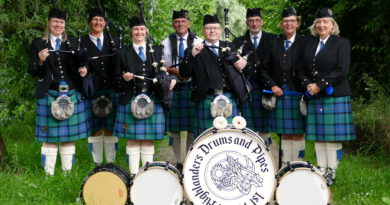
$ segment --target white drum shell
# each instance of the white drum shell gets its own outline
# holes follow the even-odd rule
[[[301,167],[293,169],[295,171],[288,171],[281,176],[278,180],[278,184],[275,195],[276,201],[279,205],[289,205],[293,204],[306,205],[325,205],[329,204],[331,194],[328,186],[325,179],[321,175],[318,170],[306,167]]]
[[[130,189],[130,201],[135,205],[151,205],[155,204],[174,205],[179,205],[183,200],[183,191],[181,183],[180,185],[180,180],[176,173],[170,170],[160,166],[152,166],[147,169],[148,170],[143,169],[137,174]],[[171,165],[169,165],[171,169],[176,169]]]

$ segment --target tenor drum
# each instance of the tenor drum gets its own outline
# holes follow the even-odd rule
[[[111,204],[120,205],[127,204],[129,200],[129,187],[131,178],[127,172],[122,168],[116,165],[112,164],[105,164],[96,167],[84,180],[81,190],[81,196],[85,204],[102,205]]]
[[[330,203],[330,197],[331,193],[326,181],[323,177],[319,172],[319,170],[309,163],[297,161],[289,163],[281,168],[277,175],[278,184],[277,186],[275,195],[277,204],[282,205],[298,204],[301,205],[325,205]]]
[[[271,155],[263,140],[254,132],[246,128],[240,129],[234,129],[228,126],[228,129],[220,129],[210,128],[200,135],[195,141],[192,147],[188,153],[183,167],[184,179],[183,177],[184,188],[189,200],[194,204],[213,204],[234,205],[255,204],[259,205],[268,203],[271,199],[273,194],[276,182],[275,177],[276,173]]]
[[[162,162],[152,162],[154,163],[149,163],[143,167],[135,177],[131,186],[130,191],[130,198],[131,202],[135,205],[153,205],[157,204],[166,205],[180,205],[183,201],[183,191],[181,183],[182,181],[182,175],[175,167],[168,163]]]

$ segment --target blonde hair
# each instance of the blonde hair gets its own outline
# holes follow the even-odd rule
[[[50,40],[49,39],[50,34],[51,34],[49,25],[49,21],[47,21],[44,33],[43,32],[43,36],[42,39],[46,41]],[[62,36],[61,42],[63,42],[67,41],[67,34],[65,28],[64,31],[61,36]]]
[[[333,25],[333,27],[330,34],[333,35],[337,35],[341,32],[340,31],[339,27],[337,23],[334,19],[335,18],[330,18],[328,17],[331,21]],[[315,25],[318,18],[316,18],[311,26],[308,28],[313,36],[317,37],[318,35],[316,31]]]
[[[297,28],[298,30],[301,25],[301,16],[297,16],[295,15],[297,19],[297,22],[298,24]],[[282,30],[283,29],[282,24],[282,20],[284,19],[282,19],[279,24],[279,26]]]

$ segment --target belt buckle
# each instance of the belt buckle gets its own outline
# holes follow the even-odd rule
[[[69,86],[67,85],[59,85],[59,92],[68,92],[69,90]]]

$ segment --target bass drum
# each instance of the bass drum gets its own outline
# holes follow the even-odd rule
[[[183,182],[185,191],[190,201],[194,204],[221,204],[225,205],[266,204],[271,201],[276,183],[274,163],[268,148],[265,145],[263,140],[254,132],[246,128],[240,129],[235,129],[231,126],[227,129],[219,129],[211,128],[202,133],[195,141],[186,157],[183,168],[184,178]]]
[[[276,176],[278,181],[275,196],[277,204],[282,205],[298,204],[301,205],[325,205],[330,203],[330,199],[331,193],[326,181],[320,173],[318,169],[311,164],[307,162],[295,161],[297,162],[292,162],[282,167]]]
[[[107,205],[105,204],[119,205],[128,204],[129,198],[129,187],[131,178],[127,172],[122,168],[116,165],[112,164],[104,164],[96,167],[84,180],[81,189],[81,196],[85,204],[96,205]]]
[[[175,205],[184,204],[183,196],[182,181],[182,174],[172,165],[168,163],[164,162],[153,162],[151,163],[147,163],[138,173],[133,180],[130,190],[130,198],[131,202],[135,205],[155,205],[159,204],[164,205]]]

